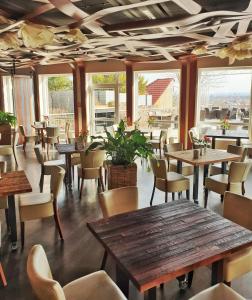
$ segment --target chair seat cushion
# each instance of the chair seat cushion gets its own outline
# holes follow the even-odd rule
[[[100,168],[86,168],[82,169],[80,164],[79,166],[78,164],[77,172],[78,170],[78,176],[81,178],[88,179],[92,179],[99,178],[100,176]]]
[[[231,255],[224,260],[224,277],[225,281],[229,282],[236,278],[237,278],[248,272],[252,271],[252,247],[249,247],[249,248],[241,250]]]
[[[206,189],[210,190],[219,194],[224,195],[225,191],[227,191],[228,185],[228,175],[226,174],[218,174],[220,175],[216,175],[209,177],[207,177],[205,181],[205,185]],[[229,191],[236,193],[241,193],[241,183],[230,183],[230,186]]]
[[[54,215],[53,204],[53,198],[52,194],[48,193],[28,193],[19,196],[19,208],[20,220],[23,221],[38,219],[48,217]]]
[[[190,187],[190,182],[188,178],[186,178],[182,175],[175,172],[167,172],[167,185],[164,179],[157,178],[156,181],[156,187],[160,190],[170,192],[179,192],[184,190],[188,190]]]
[[[183,161],[182,166],[182,175],[185,176],[189,176],[193,174],[194,172],[193,166],[187,163],[184,163]],[[173,160],[169,162],[169,171],[176,172],[177,172],[177,161],[175,160]]]
[[[80,278],[71,282],[65,286],[63,288],[66,300],[121,300],[126,300],[125,296],[124,296],[120,290],[108,275],[103,271],[98,271],[86,276]]]

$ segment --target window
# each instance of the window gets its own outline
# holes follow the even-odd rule
[[[251,97],[251,83],[252,69],[221,68],[223,69],[208,70],[210,69],[203,69],[199,71],[198,88],[198,112],[197,114],[198,124],[202,126],[209,125],[219,126],[222,119],[228,118],[231,125],[231,129],[238,129],[236,128],[248,129]]]
[[[144,129],[149,128],[153,131],[159,131],[162,129],[167,129],[169,138],[178,139],[179,103],[179,73],[177,70],[172,72],[137,72],[135,75],[135,120],[138,120],[140,128]]]

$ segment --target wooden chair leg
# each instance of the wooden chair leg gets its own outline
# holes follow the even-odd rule
[[[75,178],[74,173],[75,169],[74,168],[74,164],[72,167],[72,173],[73,183],[74,181],[74,176]]]
[[[104,186],[102,173],[102,169],[101,167],[99,171],[100,175],[100,182],[103,193],[105,191],[105,187]]]
[[[7,281],[2,267],[1,263],[0,262],[0,277],[2,281],[4,287],[8,286],[7,285]]]
[[[17,167],[18,165],[16,154],[14,147],[13,149],[13,154],[15,161]]]
[[[24,141],[23,144],[23,150],[25,153],[26,145],[26,141]]]
[[[190,200],[190,190],[188,188],[186,191],[186,196],[187,200]]]
[[[106,186],[107,183],[107,170],[105,167],[104,174],[104,182]]]
[[[152,206],[154,196],[155,190],[155,181],[154,179],[154,184],[153,188],[150,202],[150,206]]]
[[[231,282],[228,282],[224,281],[224,284],[230,287],[231,287]]]
[[[245,185],[243,181],[242,184],[242,195],[245,195]]]
[[[9,215],[8,208],[6,208],[5,211],[5,215],[7,230],[8,233],[10,229],[9,219]]]
[[[39,184],[40,188],[40,193],[44,192],[43,191],[44,179],[44,174],[42,170]]]
[[[188,287],[191,288],[192,283],[193,279],[194,271],[192,271],[188,273]]]
[[[22,222],[20,223],[21,235],[21,248],[23,249],[24,248],[25,234],[25,222],[20,221]]]
[[[79,199],[81,199],[83,186],[84,180],[84,178],[81,178],[81,184],[80,188]]]
[[[56,201],[55,199],[53,204],[54,212],[54,217],[55,223],[59,233],[61,240],[64,240],[62,231],[60,222],[59,215],[57,207]]]
[[[207,206],[208,196],[208,189],[205,188],[204,193],[204,208],[208,207]]]
[[[221,195],[221,201],[223,204],[224,199],[224,195]]]
[[[181,193],[181,192],[178,192],[178,198],[180,201]]]
[[[108,255],[106,250],[105,249],[102,261],[101,268],[99,269],[104,270],[106,264],[107,258]]]
[[[175,201],[175,194],[176,193],[172,192],[172,201]]]
[[[165,203],[169,202],[168,201],[168,193],[169,192],[165,191]]]

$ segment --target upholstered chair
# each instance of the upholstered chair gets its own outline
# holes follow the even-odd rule
[[[162,130],[161,129],[160,134],[158,139],[154,139],[152,135],[152,133],[149,141],[149,143],[153,146],[151,147],[155,150],[158,150],[160,155],[160,159],[162,156],[162,149],[165,143],[166,145],[167,141],[167,132],[166,130]]]
[[[49,147],[52,145],[58,144],[59,142],[59,135],[60,135],[59,131],[59,127],[48,127],[50,126],[46,127],[46,136],[44,137],[44,141],[47,145],[47,155],[49,152]]]
[[[199,148],[199,144],[195,141],[195,139],[199,139],[200,137],[199,129],[196,127],[192,127],[188,132],[188,133],[190,140],[191,144],[192,144],[194,149]]]
[[[63,236],[60,224],[57,202],[58,196],[60,192],[65,174],[65,170],[58,166],[54,166],[51,170],[51,178],[50,187],[51,193],[31,193],[23,194],[19,196],[19,211],[21,226],[21,243],[23,248],[24,244],[25,226],[25,222],[27,221],[45,218],[52,217],[53,215],[55,222],[56,226],[59,232],[60,237],[63,241]]]
[[[244,184],[248,176],[250,169],[251,165],[250,163],[238,162],[231,162],[228,174],[221,174],[208,177],[205,180],[205,184],[204,207],[206,208],[207,207],[208,195],[208,190],[212,191],[221,195],[221,201],[223,201],[224,193],[227,191],[229,191],[237,193],[245,194],[245,189]]]
[[[168,166],[168,164],[166,160],[162,159],[158,159],[152,158],[150,161],[151,167],[153,171],[154,177],[154,184],[150,202],[151,207],[152,206],[155,190],[156,188],[164,192],[165,192],[165,202],[169,201],[168,200],[168,193],[172,193],[172,197],[174,201],[175,192],[178,192],[180,197],[180,193],[179,192],[186,191],[186,195],[188,200],[189,200],[190,194],[190,183],[189,179],[180,174],[179,174],[175,172],[167,172]]]
[[[252,211],[252,199],[247,197],[229,192],[225,193],[224,201],[223,216],[228,219],[252,231],[252,217],[251,219]],[[224,260],[224,271],[223,273],[225,282],[229,283],[233,280],[247,273],[252,271],[252,247],[248,247],[247,249],[244,249],[232,254]]]
[[[40,149],[39,146],[35,146],[34,149],[37,160],[40,163],[41,167],[41,175],[39,184],[41,193],[43,192],[44,178],[45,175],[51,175],[52,169],[54,169],[55,166],[59,166],[65,169],[65,164],[63,160],[51,160],[45,161]]]
[[[104,218],[108,218],[115,215],[132,211],[136,210],[139,208],[138,199],[138,188],[135,186],[128,186],[130,187],[125,187],[109,190],[99,194],[99,202],[102,212]],[[106,262],[107,256],[107,252],[105,251],[102,262],[101,269],[104,269]]]
[[[190,298],[189,300],[246,300],[245,298],[240,295],[232,289],[226,285],[222,283],[220,283],[207,289]]]
[[[177,172],[177,160],[170,159],[168,156],[168,153],[179,151],[182,151],[183,149],[183,144],[181,143],[171,143],[173,144],[168,144],[164,145],[164,154],[167,159],[168,163],[168,170],[172,172]],[[188,176],[193,175],[194,169],[193,171],[193,166],[187,163],[183,162],[182,165],[182,175],[184,176]]]
[[[23,125],[19,125],[19,131],[23,139],[23,149],[25,152],[26,146],[27,145],[25,144],[34,142],[36,145],[39,141],[39,139],[38,135],[29,135],[31,136],[26,135]]]
[[[104,192],[104,186],[103,182],[102,171],[103,163],[105,159],[105,151],[103,150],[93,150],[95,151],[90,151],[87,153],[82,151],[80,155],[81,163],[78,167],[78,189],[80,185],[80,192],[79,197],[81,200],[83,186],[85,178],[86,179],[98,179],[98,187],[100,187]],[[81,181],[81,187],[80,184],[80,179]]]
[[[27,263],[27,271],[30,282],[34,292],[39,300],[102,300],[126,300],[125,296],[108,275],[104,271],[100,271],[84,276],[73,281],[62,287],[59,282],[53,279],[52,273],[44,250],[41,245],[34,245],[29,253]]]

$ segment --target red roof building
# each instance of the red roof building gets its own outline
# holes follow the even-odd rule
[[[157,102],[160,97],[165,91],[166,89],[169,85],[174,79],[172,78],[165,78],[163,79],[157,79],[148,85],[147,86],[147,93],[152,96],[152,105],[153,105]]]

